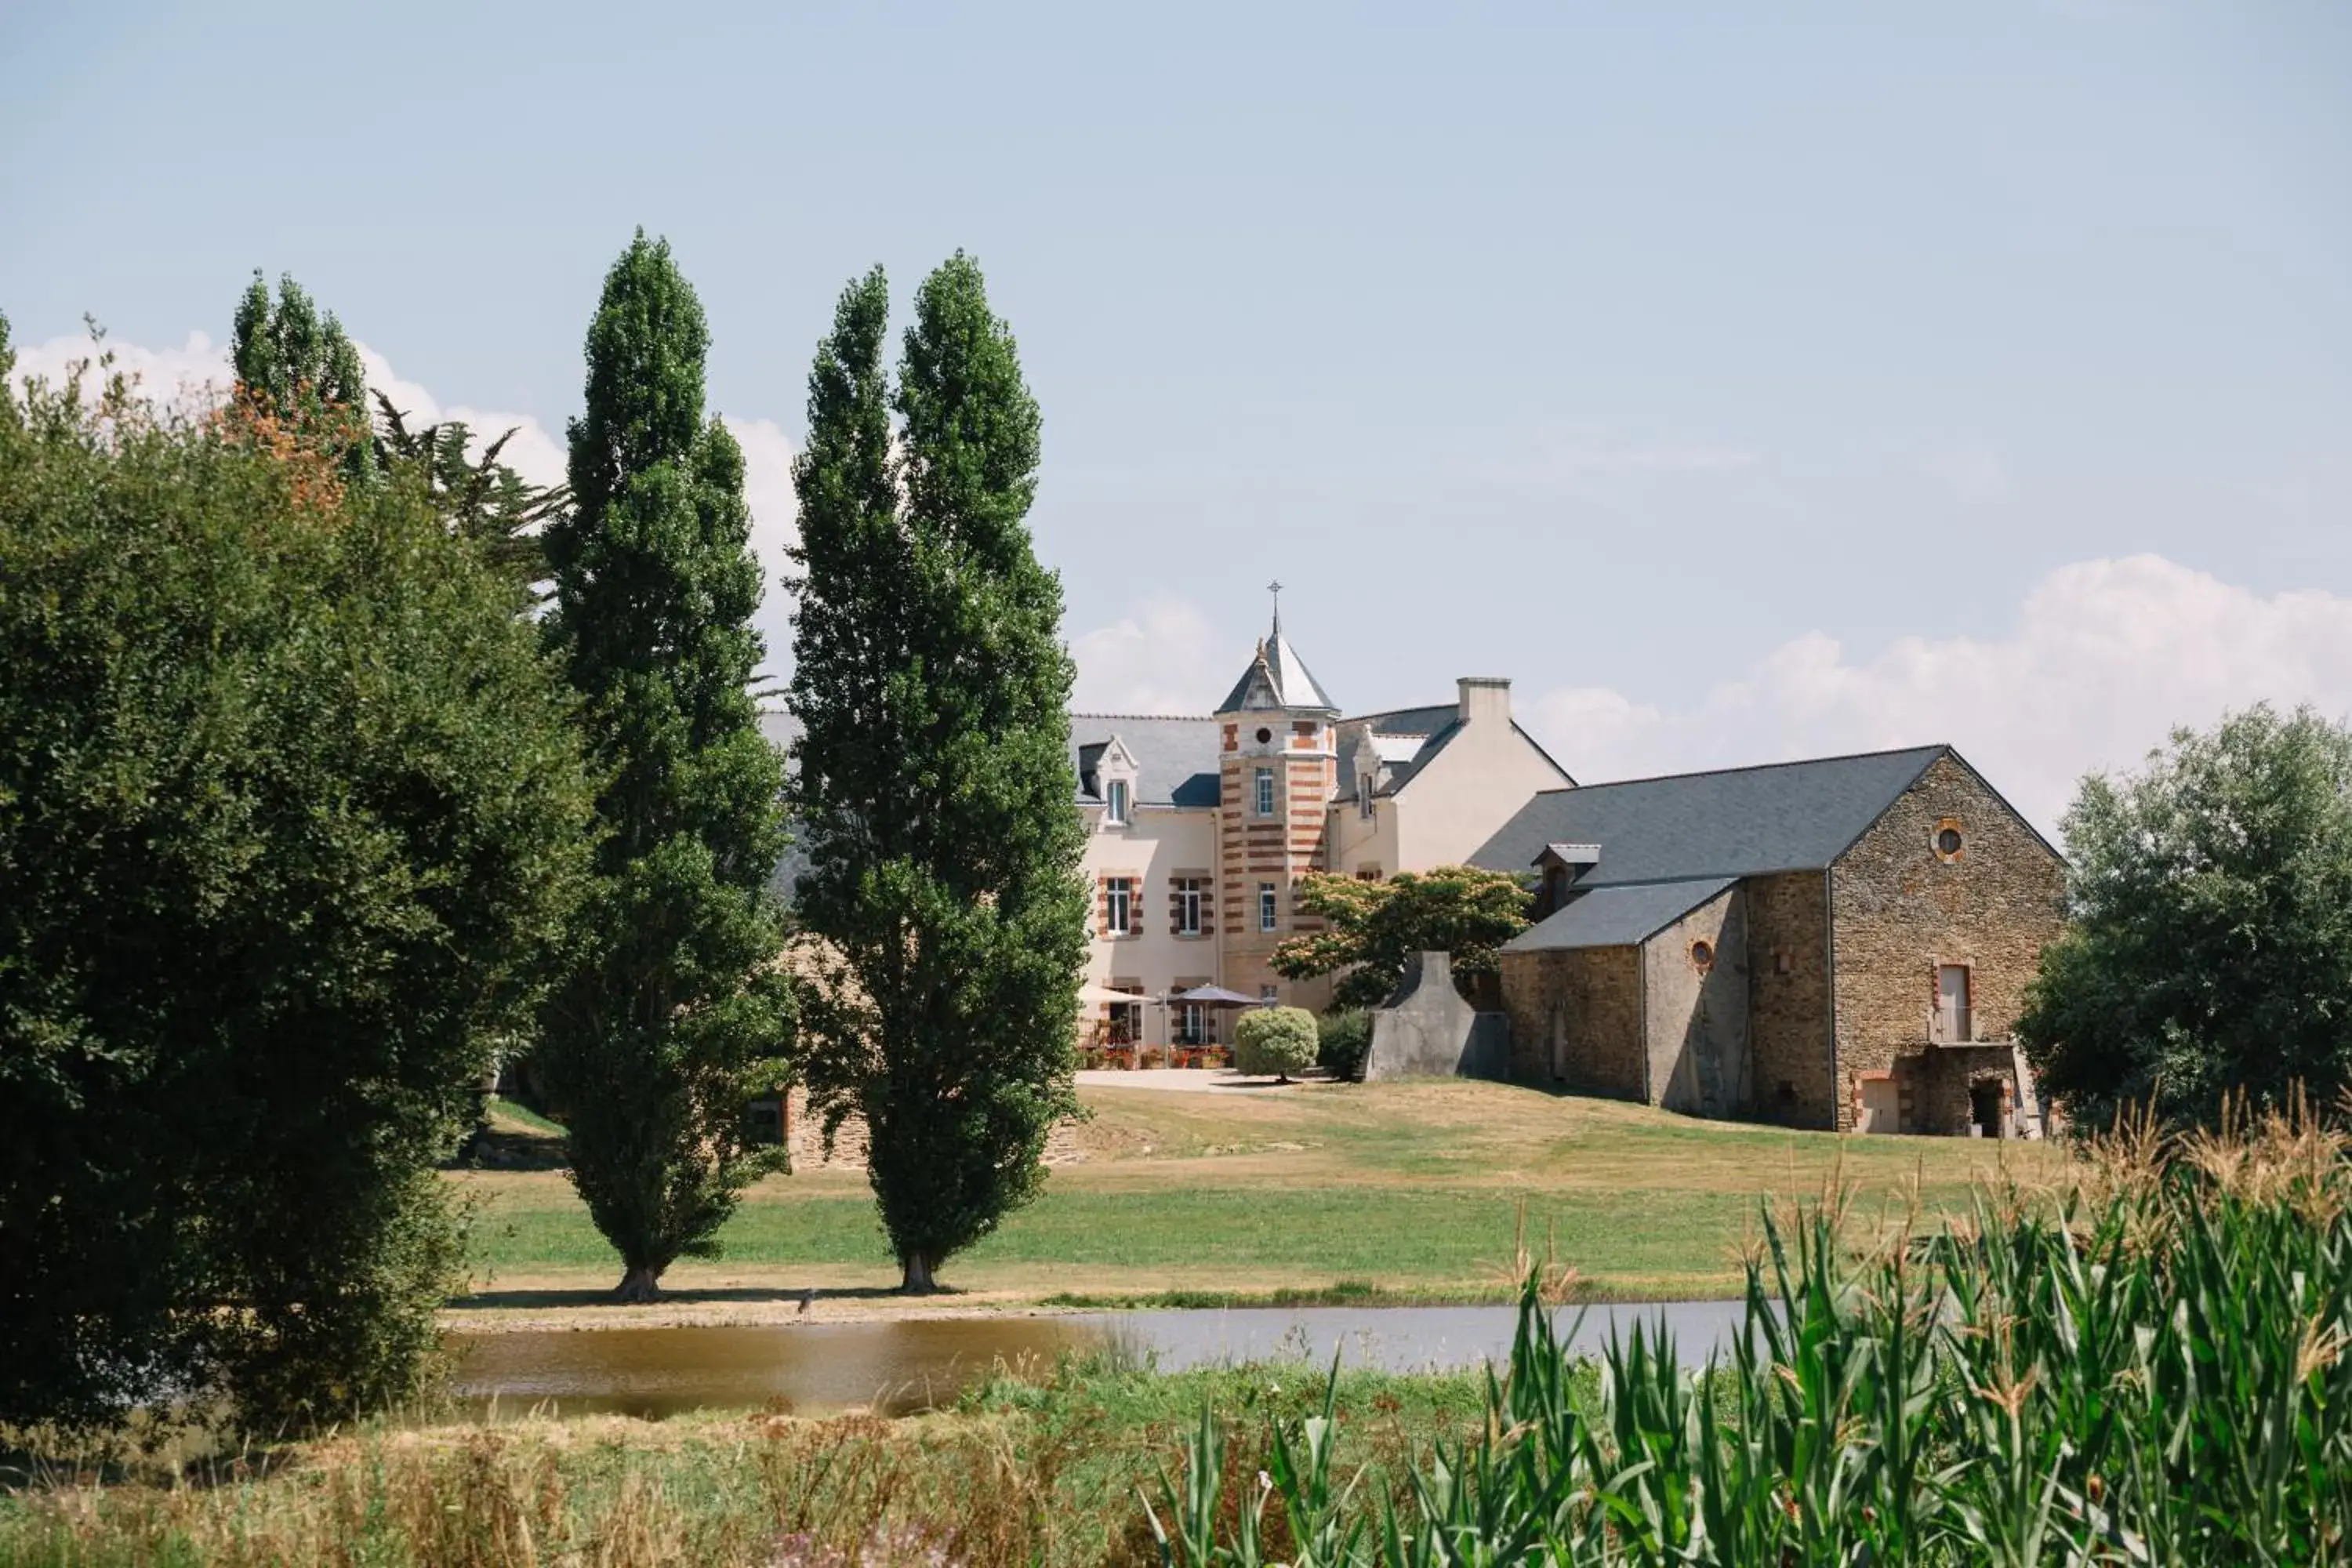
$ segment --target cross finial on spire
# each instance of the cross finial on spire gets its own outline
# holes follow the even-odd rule
[[[1274,598],[1273,616],[1273,629],[1278,636],[1279,630],[1279,595],[1284,586],[1277,579],[1268,584],[1268,590]]]

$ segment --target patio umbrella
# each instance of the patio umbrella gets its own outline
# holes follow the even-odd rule
[[[1228,1006],[1257,1005],[1261,1000],[1214,985],[1203,985],[1173,994],[1168,999],[1171,1002]]]
[[[1148,999],[1138,994],[1118,991],[1097,984],[1088,984],[1081,986],[1078,998],[1081,1006],[1108,1004],[1139,1003]]]

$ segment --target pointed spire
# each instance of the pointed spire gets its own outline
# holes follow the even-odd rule
[[[1271,634],[1256,641],[1252,663],[1218,711],[1286,710],[1304,713],[1338,711],[1282,633],[1279,619],[1279,594],[1283,586],[1277,580],[1267,586],[1276,598]]]

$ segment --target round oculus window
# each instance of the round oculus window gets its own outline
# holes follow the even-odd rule
[[[1270,728],[1260,727],[1255,732],[1255,740],[1262,744],[1268,743],[1273,739]]]
[[[1947,825],[1938,829],[1935,837],[1935,847],[1938,857],[1948,860],[1957,858],[1963,848],[1963,836],[1958,827]]]
[[[1702,973],[1711,970],[1716,957],[1715,950],[1710,942],[1703,939],[1691,943],[1690,955],[1694,965]]]

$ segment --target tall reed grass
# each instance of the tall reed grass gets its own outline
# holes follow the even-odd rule
[[[1906,1226],[1867,1254],[1851,1251],[1836,1202],[1768,1221],[1748,1270],[1745,1332],[1694,1375],[1661,1325],[1638,1325],[1602,1356],[1598,1400],[1577,1394],[1540,1270],[1528,1270],[1508,1372],[1488,1379],[1485,1434],[1422,1451],[1401,1476],[1334,1475],[1331,1410],[1270,1434],[1272,1462],[1234,1500],[1226,1426],[1204,1411],[1174,1472],[1146,1490],[1150,1531],[1168,1568],[1532,1563],[1574,1565],[2150,1564],[2176,1568],[2352,1563],[2352,1174],[2343,1137],[2299,1107],[2181,1141],[2129,1127],[2095,1151],[2089,1176],[2068,1192],[1984,1194],[1969,1221],[1921,1235]]]

